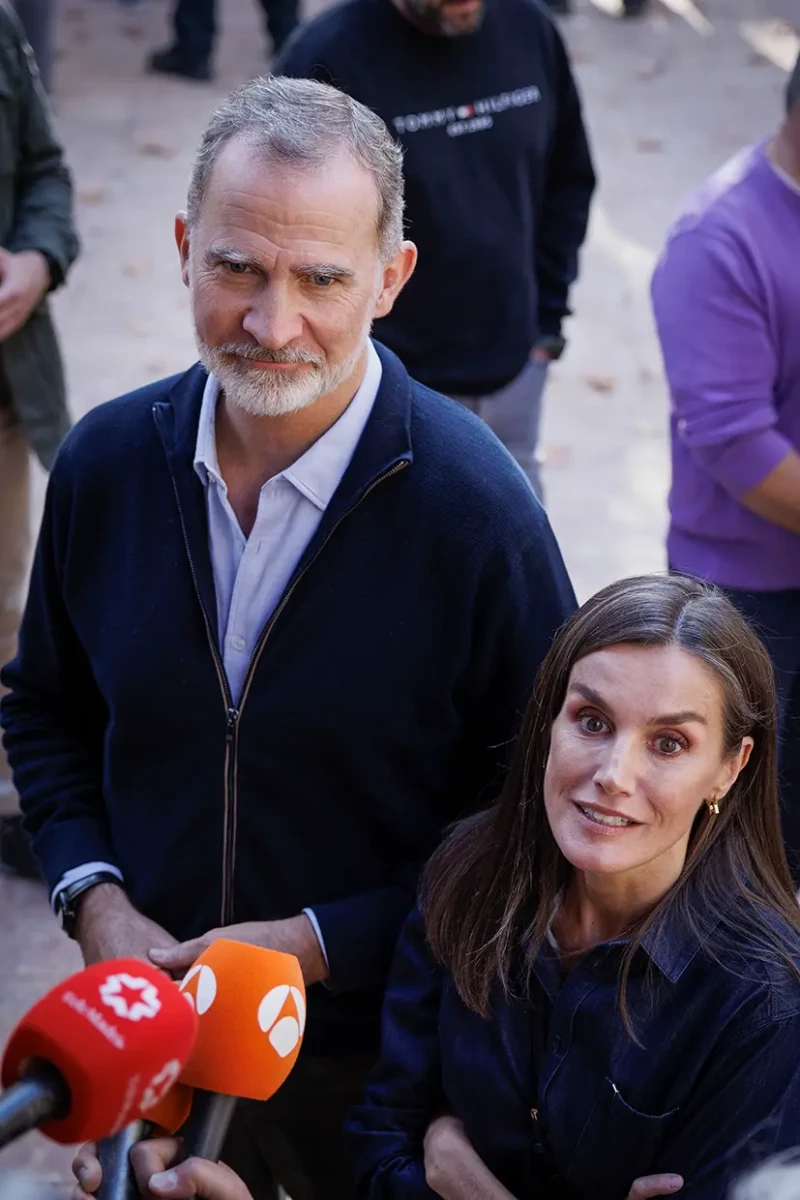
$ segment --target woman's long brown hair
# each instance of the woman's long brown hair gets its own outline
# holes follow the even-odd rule
[[[553,724],[562,707],[574,665],[589,654],[615,645],[678,646],[701,660],[717,679],[723,692],[725,750],[735,754],[746,735],[755,739],[750,759],[724,800],[719,817],[710,817],[703,805],[695,822],[684,869],[672,889],[631,933],[621,966],[621,1008],[630,1028],[624,990],[636,950],[669,909],[715,959],[741,970],[747,957],[778,961],[797,974],[796,957],[800,919],[781,834],[776,771],[776,701],[772,666],[764,646],[730,602],[717,589],[684,575],[635,577],[608,586],[581,607],[560,631],[543,663],[523,721],[506,784],[493,807],[456,825],[431,859],[423,878],[422,901],[427,937],[434,954],[450,972],[462,1000],[477,1013],[490,1015],[492,992],[498,985],[508,992],[520,961],[529,969],[543,943],[553,910],[573,870],[555,843],[545,811],[543,784]],[[717,922],[709,933],[709,913]]]

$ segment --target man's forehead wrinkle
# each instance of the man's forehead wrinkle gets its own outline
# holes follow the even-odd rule
[[[262,228],[267,225],[276,230],[286,230],[296,237],[302,236],[321,241],[332,241],[331,235],[346,236],[359,226],[358,206],[353,206],[348,213],[337,213],[325,208],[315,208],[309,205],[290,209],[287,204],[271,203],[265,200],[263,193],[241,189],[228,189],[222,198],[221,211],[223,217],[250,231],[260,233]],[[253,230],[253,218],[257,219],[257,227]]]

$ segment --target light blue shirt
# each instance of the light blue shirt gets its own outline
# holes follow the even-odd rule
[[[215,422],[220,383],[209,375],[202,402],[194,462],[194,468],[205,487],[209,536],[217,608],[219,645],[234,704],[238,703],[250,660],[260,633],[274,611],[302,555],[313,536],[349,464],[371,412],[383,371],[377,354],[370,341],[367,369],[362,383],[344,414],[298,460],[262,485],[254,526],[246,538],[230,504],[218,463]]]
[[[203,483],[206,495],[209,543],[216,598],[219,644],[233,701],[238,703],[251,657],[259,635],[275,609],[297,565],[316,530],[350,462],[371,413],[381,381],[383,366],[370,340],[365,377],[345,412],[300,458],[261,487],[256,518],[249,537],[245,537],[229,501],[226,484],[220,472],[216,444],[216,411],[221,387],[213,374],[208,377],[202,401],[193,467]],[[118,868],[110,864],[95,862],[76,867],[64,874],[51,895],[54,906],[63,887],[100,870],[110,871],[124,882]],[[324,942],[314,912],[305,908],[324,952]]]

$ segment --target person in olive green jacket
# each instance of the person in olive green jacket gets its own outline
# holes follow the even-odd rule
[[[14,12],[0,0],[0,666],[13,657],[26,584],[32,534],[29,498],[29,457],[31,448],[48,470],[69,424],[61,359],[45,296],[62,283],[80,248],[73,219],[71,178],[51,125],[49,109],[33,56]],[[16,799],[4,754],[0,749],[0,858],[17,866],[26,844],[16,837]]]

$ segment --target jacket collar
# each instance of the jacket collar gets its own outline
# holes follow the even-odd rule
[[[381,360],[382,377],[373,408],[352,458],[314,536],[303,554],[293,577],[303,571],[336,526],[379,479],[402,464],[410,464],[413,457],[410,425],[414,385],[398,358],[379,343],[373,343]],[[178,501],[180,518],[201,599],[213,631],[217,628],[214,581],[208,545],[208,531],[204,488],[194,469],[198,427],[207,375],[201,365],[197,364],[177,379],[164,400],[154,405],[154,417],[164,446]]]

